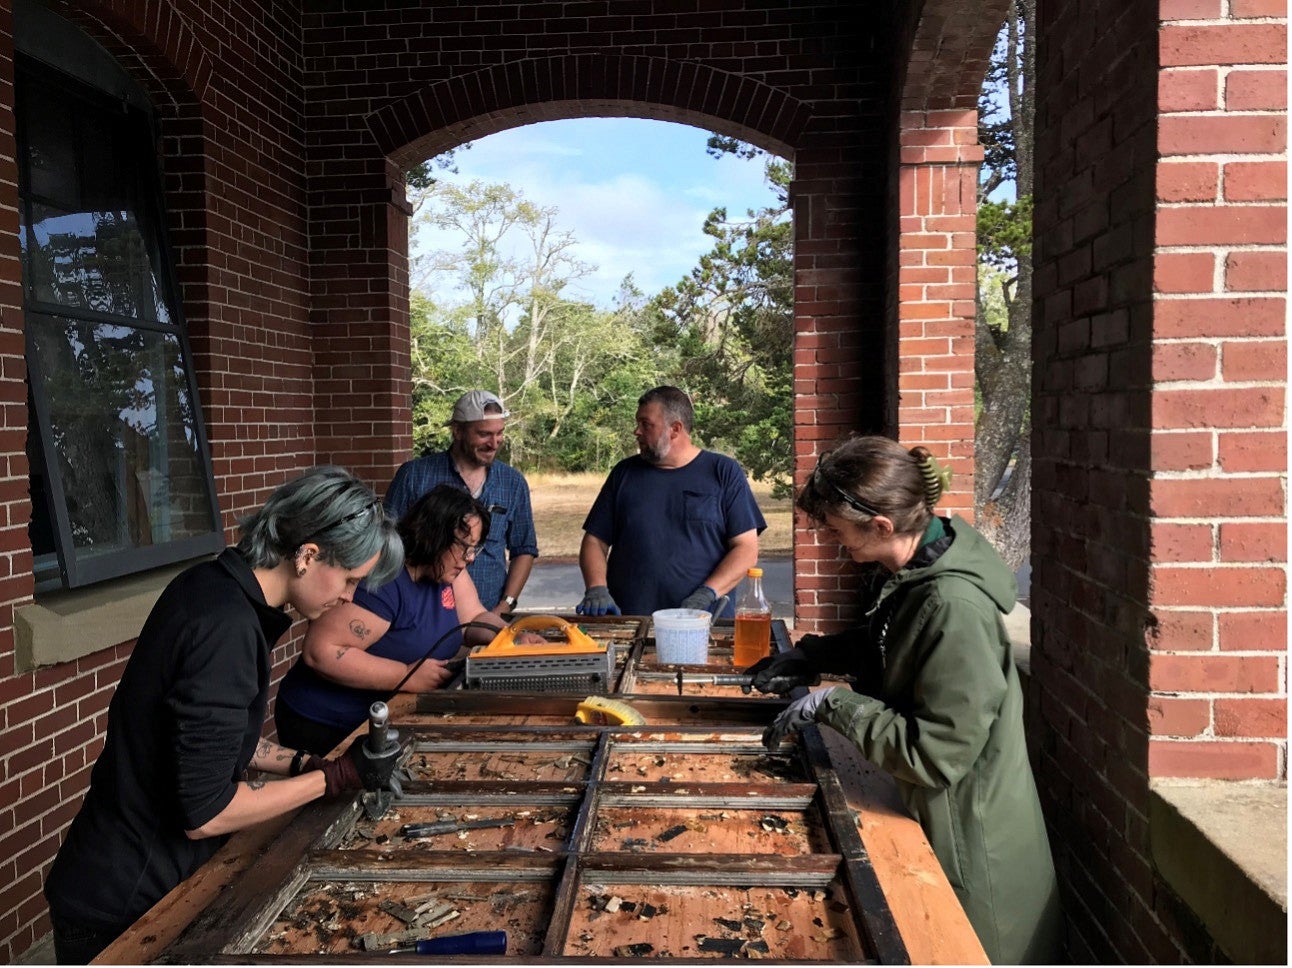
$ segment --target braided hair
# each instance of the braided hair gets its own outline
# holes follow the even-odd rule
[[[812,475],[799,493],[795,504],[814,520],[821,521],[829,514],[862,523],[880,514],[889,518],[898,533],[921,532],[927,527],[936,505],[950,485],[951,473],[925,447],[917,446],[908,450],[889,438],[878,436],[858,436],[848,440],[834,450],[822,454]]]

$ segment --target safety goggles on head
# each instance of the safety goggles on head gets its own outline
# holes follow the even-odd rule
[[[322,528],[309,537],[305,539],[300,543],[316,543],[319,537],[340,526],[356,519],[381,506],[380,498],[375,498],[358,510],[346,515]]]
[[[828,451],[820,457],[811,479],[813,486],[819,490],[828,490],[836,495],[851,508],[863,514],[873,517],[879,516],[884,513],[864,502],[829,479],[823,472],[822,464],[829,455]]]

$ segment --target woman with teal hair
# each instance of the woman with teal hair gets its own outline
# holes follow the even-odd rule
[[[86,963],[211,856],[231,833],[295,809],[319,797],[387,786],[398,759],[398,746],[381,760],[349,754],[324,762],[261,738],[268,703],[272,648],[294,622],[286,608],[312,620],[351,598],[360,582],[383,583],[402,566],[402,543],[371,489],[342,469],[321,467],[281,486],[242,524],[239,544],[181,573],[163,591],[141,631],[110,704],[105,745],[93,769],[87,797],[69,829],[45,885],[59,963]],[[283,780],[266,783],[259,774],[279,774]]]

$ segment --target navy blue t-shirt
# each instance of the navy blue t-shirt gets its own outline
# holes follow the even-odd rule
[[[584,523],[583,529],[611,546],[607,576],[608,589],[624,614],[647,615],[658,609],[673,608],[705,581],[728,551],[729,539],[753,529],[760,533],[767,527],[741,466],[730,457],[703,450],[690,462],[681,468],[663,469],[636,455],[623,460],[612,469]],[[721,615],[734,615],[734,605],[729,603]]]
[[[357,588],[353,602],[390,623],[386,632],[367,649],[370,654],[405,663],[418,661],[434,643],[443,638],[430,654],[430,658],[449,659],[457,653],[463,642],[460,631],[448,634],[459,622],[453,590],[451,584],[415,582],[404,567],[395,579],[376,589]],[[389,699],[389,692],[362,690],[336,683],[319,676],[299,658],[280,684],[278,700],[300,716],[330,726],[351,729],[365,721],[372,701]]]

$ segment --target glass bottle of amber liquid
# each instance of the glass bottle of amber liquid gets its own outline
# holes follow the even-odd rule
[[[757,567],[748,569],[746,583],[735,611],[735,626],[733,656],[733,666],[743,670],[769,654],[770,644],[771,610],[763,594],[762,583],[763,570]]]

